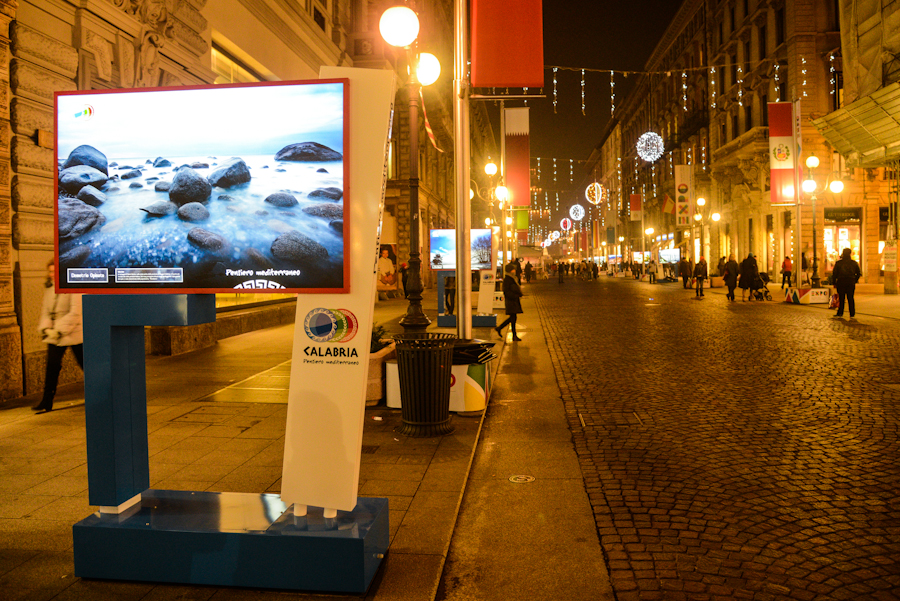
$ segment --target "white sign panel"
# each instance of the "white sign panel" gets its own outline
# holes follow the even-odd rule
[[[302,515],[309,505],[332,510],[353,510],[356,505],[364,415],[368,357],[376,289],[376,262],[380,219],[383,208],[387,145],[389,140],[394,90],[393,72],[383,70],[324,67],[319,71],[322,78],[349,80],[349,186],[353,193],[345,219],[349,222],[351,235],[349,249],[350,294],[298,295],[289,395],[281,496],[286,505],[295,504],[294,515]]]

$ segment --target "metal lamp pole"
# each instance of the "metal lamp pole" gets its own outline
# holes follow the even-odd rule
[[[817,246],[816,190],[817,185],[812,175],[812,170],[819,166],[819,159],[813,154],[806,158],[807,174],[807,178],[802,184],[803,191],[811,195],[811,202],[813,217],[813,272],[811,280],[811,284],[813,288],[820,288],[820,279],[818,275]]]

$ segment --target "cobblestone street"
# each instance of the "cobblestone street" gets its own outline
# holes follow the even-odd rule
[[[679,283],[656,285],[603,277],[597,282],[547,280],[524,287],[538,306],[612,583],[619,599],[899,599],[900,590],[900,320],[858,315],[858,322],[834,319],[831,311],[774,302],[730,302],[718,292],[699,300]]]

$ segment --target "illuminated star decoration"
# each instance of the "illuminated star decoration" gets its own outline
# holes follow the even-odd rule
[[[638,139],[636,147],[638,155],[644,160],[648,162],[654,162],[662,156],[664,151],[664,143],[662,138],[654,132],[647,132]]]

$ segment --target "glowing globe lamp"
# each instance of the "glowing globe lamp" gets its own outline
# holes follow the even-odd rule
[[[409,47],[419,34],[419,21],[414,11],[404,6],[395,6],[386,10],[382,15],[379,24],[379,30],[384,40],[389,44],[396,47]]]

